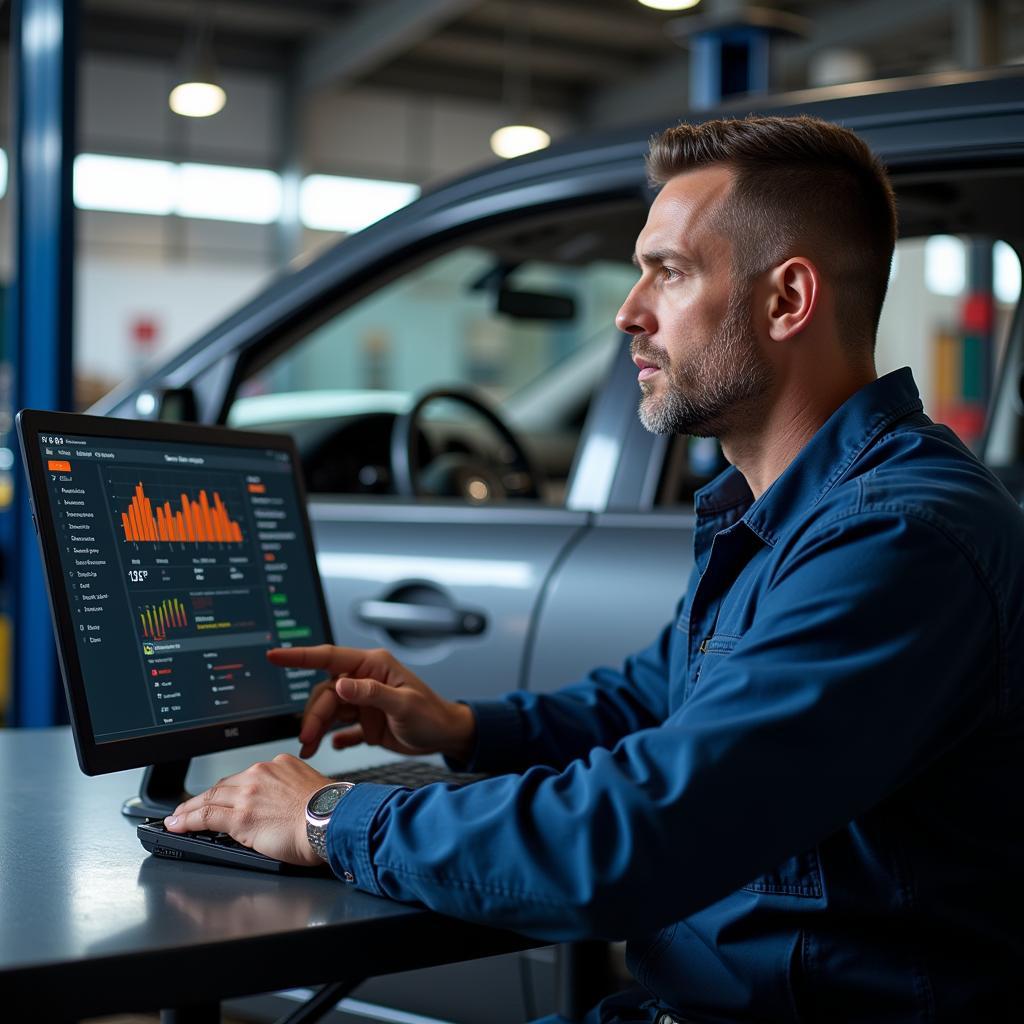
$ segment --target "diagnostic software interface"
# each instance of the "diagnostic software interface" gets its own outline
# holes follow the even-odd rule
[[[38,453],[44,467],[50,507],[95,740],[105,742],[228,721],[301,711],[317,673],[313,670],[286,670],[269,665],[264,653],[273,646],[322,642],[326,639],[314,568],[309,555],[290,456],[285,451],[76,436],[39,435]]]

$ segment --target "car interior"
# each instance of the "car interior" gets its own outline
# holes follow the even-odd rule
[[[445,392],[415,410],[408,461],[418,497],[487,502],[522,498],[560,504],[592,395],[603,379],[620,338],[613,324],[614,313],[636,275],[628,259],[645,214],[640,198],[496,226],[444,250],[420,254],[370,296],[377,308],[377,344],[392,350],[381,338],[397,319],[414,324],[433,293],[449,305],[442,319],[452,333],[444,339],[451,376],[435,377],[428,350],[442,338],[417,336],[399,341],[428,352],[421,385],[406,389],[374,376],[371,358],[352,364],[352,377],[331,366],[334,355],[342,362],[346,346],[360,342],[343,324],[359,307],[345,302],[317,315],[313,331],[292,333],[287,349],[275,344],[251,362],[227,418],[231,425],[289,431],[297,437],[311,493],[387,496],[398,493],[395,462],[403,448],[393,445],[396,424],[423,394],[440,389]],[[324,384],[329,381],[335,402],[328,414],[310,414],[311,382],[323,409]],[[289,416],[282,395],[294,395]],[[327,337],[324,328],[340,327]]]

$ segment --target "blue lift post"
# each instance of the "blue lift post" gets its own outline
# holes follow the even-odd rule
[[[75,143],[78,0],[14,0],[11,13],[13,126],[11,166],[15,202],[15,271],[9,315],[13,371],[13,408],[71,409],[72,403],[72,321],[74,226],[72,179]],[[54,637],[24,476],[18,464],[14,500],[6,517],[13,520],[4,532],[9,541],[7,563],[14,610],[13,632],[12,699],[8,721],[11,725],[42,727],[68,720],[56,663]]]
[[[690,106],[695,109],[706,109],[716,106],[724,99],[732,95],[767,92],[769,87],[771,31],[765,28],[749,26],[736,26],[705,31],[694,34],[691,40],[690,69]]]
[[[689,71],[689,107],[694,110],[709,110],[732,96],[763,94],[771,88],[772,46],[777,40],[802,37],[810,31],[810,20],[773,8],[763,8],[750,4],[738,3],[719,6],[707,14],[688,15],[670,20],[666,26],[670,35],[690,50]]]

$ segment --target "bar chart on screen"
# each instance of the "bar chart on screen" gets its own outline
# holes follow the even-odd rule
[[[212,489],[212,497],[204,487],[190,494],[185,489],[155,504],[147,493],[143,483],[138,481],[127,505],[120,513],[120,525],[125,542],[138,544],[147,543],[176,542],[187,544],[243,544],[244,538],[240,523],[233,518],[219,491]]]

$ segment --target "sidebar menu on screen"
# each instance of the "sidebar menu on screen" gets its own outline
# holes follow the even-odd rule
[[[315,671],[278,669],[266,662],[265,651],[273,646],[322,642],[325,638],[314,573],[307,550],[290,461],[285,452],[131,441],[42,435],[39,444],[63,575],[94,734],[102,742],[168,730],[300,710],[308,697]]]

